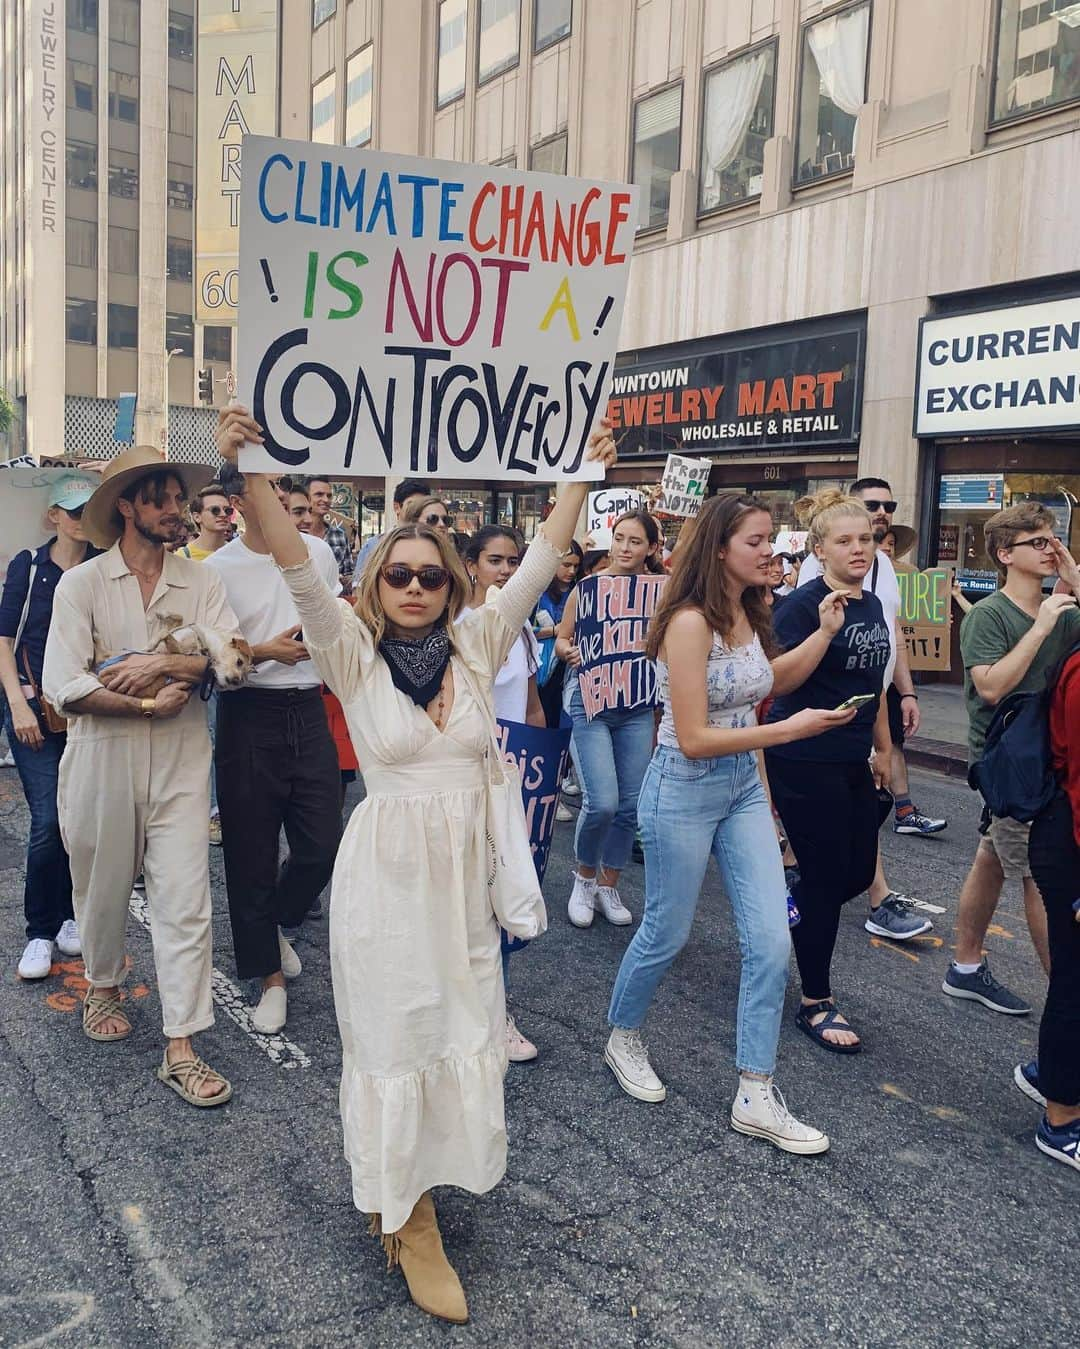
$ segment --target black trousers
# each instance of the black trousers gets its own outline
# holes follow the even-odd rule
[[[1080,1105],[1080,927],[1071,905],[1080,895],[1080,852],[1075,841],[1073,815],[1067,796],[1059,794],[1033,823],[1028,847],[1032,873],[1047,912],[1051,968],[1048,992],[1040,1027],[1038,1062],[1040,1090],[1047,1099],[1064,1106]]]
[[[296,926],[330,879],[341,834],[341,787],[338,763],[319,688],[303,689],[244,689],[219,696],[216,732],[215,767],[228,898],[237,970],[241,978],[264,977],[281,970],[277,926]],[[283,826],[289,848],[289,859],[279,868],[279,836]]]
[[[791,932],[804,995],[817,1001],[831,996],[830,969],[842,906],[871,885],[876,867],[879,821],[877,795],[868,763],[824,763],[792,760],[766,750],[765,758],[771,793],[798,862],[801,879],[793,895],[802,920]]]
[[[563,708],[563,691],[565,671],[565,662],[557,661],[552,664],[550,676],[546,683],[539,688],[539,695],[548,729],[559,729]]]

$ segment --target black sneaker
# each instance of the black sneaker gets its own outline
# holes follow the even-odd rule
[[[305,920],[318,920],[324,918],[324,909],[321,897],[320,895],[313,902],[305,915]]]
[[[960,973],[951,963],[942,985],[942,991],[952,997],[977,1001],[990,1009],[1006,1015],[1029,1015],[1031,1007],[994,978],[989,969],[987,962],[984,958],[976,971],[969,974]]]
[[[1014,1081],[1017,1087],[1030,1099],[1045,1108],[1046,1100],[1039,1087],[1038,1066],[1037,1060],[1032,1060],[1026,1063],[1018,1064],[1014,1070]]]

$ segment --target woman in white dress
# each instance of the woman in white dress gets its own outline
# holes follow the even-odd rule
[[[244,493],[298,606],[306,645],[324,680],[341,702],[363,768],[367,797],[350,819],[337,855],[331,898],[330,941],[334,996],[344,1053],[340,1102],[355,1205],[372,1216],[372,1233],[381,1236],[391,1265],[400,1263],[414,1301],[429,1313],[460,1323],[468,1319],[464,1292],[443,1251],[430,1190],[444,1184],[483,1194],[499,1182],[506,1168],[503,1080],[507,1059],[499,928],[489,897],[485,799],[493,683],[569,544],[589,484],[568,483],[513,579],[455,626],[470,597],[468,579],[448,538],[424,525],[403,525],[380,541],[358,589],[355,608],[334,599],[308,560],[307,550],[262,474],[247,474]],[[217,443],[223,458],[234,461],[244,441],[261,442],[260,429],[243,407],[221,412]],[[591,437],[588,457],[610,466],[617,456],[608,426]],[[531,928],[512,935],[535,937],[547,923],[541,908]]]

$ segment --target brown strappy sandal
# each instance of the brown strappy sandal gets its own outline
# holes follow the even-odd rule
[[[93,1040],[103,1042],[116,1041],[129,1037],[132,1028],[129,1020],[123,1011],[120,997],[116,994],[103,995],[90,988],[86,994],[83,1006],[82,1023],[84,1033]],[[105,1032],[100,1029],[101,1025],[108,1020],[116,1020],[123,1023],[123,1029]]]
[[[162,1063],[155,1071],[159,1080],[179,1094],[187,1103],[200,1108],[214,1107],[224,1104],[232,1098],[231,1084],[196,1055],[170,1062],[166,1048]],[[208,1098],[199,1095],[199,1089],[212,1078],[222,1082],[222,1090]]]

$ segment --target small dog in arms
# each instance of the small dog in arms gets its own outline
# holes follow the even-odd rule
[[[198,623],[175,627],[153,647],[152,651],[163,649],[173,654],[207,656],[216,684],[226,688],[236,688],[245,682],[252,665],[252,647],[245,641],[236,637],[225,639],[215,631]],[[107,658],[94,668],[98,674],[133,653],[126,652]],[[170,679],[162,674],[147,689],[144,696],[153,698]]]

